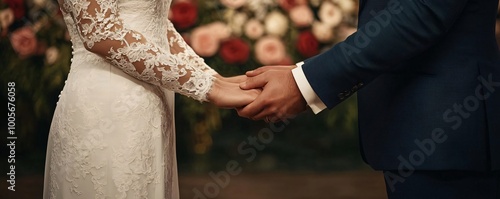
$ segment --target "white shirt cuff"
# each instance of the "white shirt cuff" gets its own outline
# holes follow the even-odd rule
[[[311,86],[306,77],[302,69],[302,64],[303,66],[304,62],[300,62],[296,64],[297,68],[293,69],[292,72],[293,75],[297,85],[302,95],[306,101],[308,105],[315,114],[317,114],[323,110],[327,108],[325,104],[322,101],[317,95]]]

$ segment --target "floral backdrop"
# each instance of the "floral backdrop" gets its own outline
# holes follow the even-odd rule
[[[205,61],[217,71],[225,76],[238,75],[263,65],[290,65],[315,55],[329,48],[355,31],[358,10],[357,0],[178,0],[173,2],[169,17],[184,38]],[[26,151],[43,148],[57,98],[69,71],[72,45],[56,0],[0,0],[0,51],[1,83],[5,85],[10,81],[15,81],[17,85],[17,118],[23,125],[18,127],[18,136],[25,141],[20,144]],[[231,156],[232,146],[223,140],[232,140],[237,142],[253,132],[257,132],[265,124],[239,119],[232,110],[219,110],[212,106],[198,103],[183,97],[178,97],[177,114],[178,122],[191,128],[178,128],[179,142],[187,144],[180,146],[180,153],[184,153],[191,157],[205,159],[216,152]],[[292,131],[314,131],[329,132],[334,129],[348,133],[341,135],[355,143],[356,113],[355,98],[351,98],[341,106],[327,113],[323,113],[313,119],[300,119]],[[330,150],[335,143],[332,139],[342,142],[342,138],[324,137],[327,135],[310,133],[310,137],[306,138],[290,133],[281,137],[282,141],[300,142],[308,139],[311,143],[303,146],[308,150],[321,151]],[[279,147],[279,139],[270,150],[270,157],[286,156],[285,147]],[[497,37],[500,37],[500,18],[497,23]],[[240,128],[231,128],[223,124],[234,124]],[[313,148],[319,143],[323,147]],[[305,150],[299,147],[291,150]],[[2,92],[2,101],[6,95]]]
[[[205,58],[206,62],[222,74],[227,76],[240,74],[263,65],[290,65],[315,55],[336,43],[343,40],[350,34],[355,31],[356,24],[357,2],[353,0],[310,0],[257,0],[253,1],[241,0],[228,0],[212,1],[202,0],[198,1],[178,0],[171,7],[170,19],[196,53]],[[205,114],[204,117],[213,119],[198,121],[192,121],[193,126],[198,127],[194,137],[194,149],[196,153],[203,153],[211,147],[212,141],[209,127],[218,127],[221,123],[217,116]],[[197,110],[215,109],[212,107],[200,106]],[[351,115],[355,116],[355,109],[351,109]],[[191,113],[186,113],[185,116],[191,117]],[[232,117],[236,115],[228,114]]]

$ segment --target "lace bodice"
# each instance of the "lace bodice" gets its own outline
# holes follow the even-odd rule
[[[69,28],[75,50],[79,48],[84,48],[106,60],[126,73],[142,81],[162,87],[201,101],[207,101],[206,96],[211,87],[215,72],[209,67],[204,62],[185,42],[166,17],[171,0],[144,1],[136,0],[129,1],[111,0],[59,0],[64,15]],[[120,17],[119,3],[137,2],[135,5],[147,5],[156,6],[156,10],[165,15],[163,19],[159,20],[162,24],[154,24],[159,29],[166,27],[166,35],[156,35],[157,38],[149,38],[140,30],[131,29]],[[155,40],[162,37],[166,39],[165,46],[161,46]],[[144,12],[148,10],[131,8],[127,11]]]
[[[134,199],[132,198],[179,199],[175,145],[174,91],[201,101],[207,101],[206,95],[211,88],[215,72],[187,45],[168,19],[170,0],[58,0],[73,44],[73,55],[70,72],[57,104],[52,121],[47,148],[47,158],[45,170],[44,198],[49,199],[70,198],[75,199],[100,198]]]

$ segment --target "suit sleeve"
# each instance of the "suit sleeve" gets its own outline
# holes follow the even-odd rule
[[[447,33],[462,12],[468,0],[391,0],[385,9],[377,13],[371,12],[374,16],[371,20],[361,26],[358,31],[350,36],[344,41],[339,43],[327,51],[304,62],[303,69],[304,73],[315,92],[330,109],[385,72],[389,72],[396,66],[428,49]]]

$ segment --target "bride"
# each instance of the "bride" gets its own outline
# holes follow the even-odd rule
[[[259,92],[255,90],[245,91],[240,90],[238,82],[244,81],[244,77],[224,78],[211,69],[183,40],[167,17],[171,0],[58,0],[73,42],[73,56],[71,70],[55,110],[49,137],[45,171],[44,198],[163,198],[174,199],[179,198],[174,137],[174,92],[193,98],[201,102],[210,102],[224,108],[241,107],[253,101]]]

